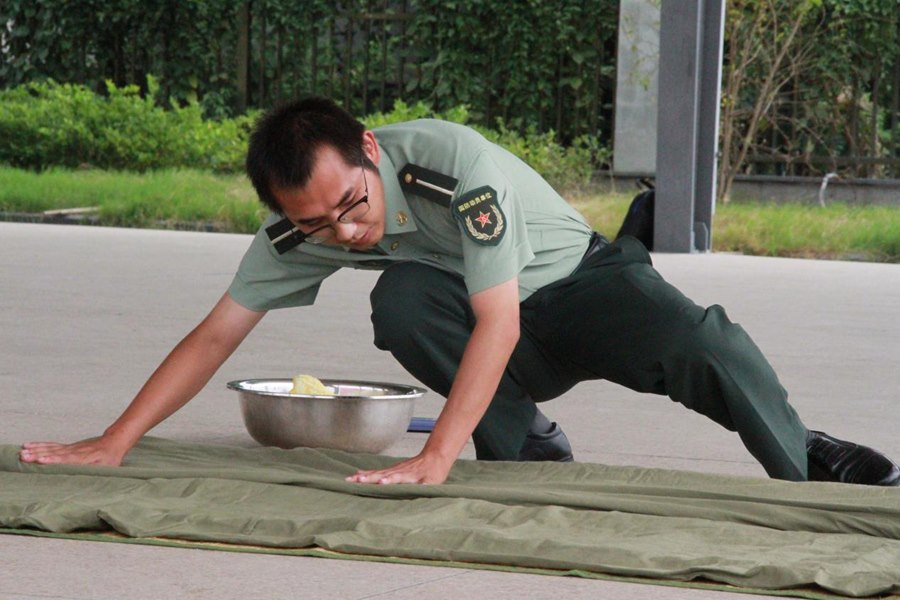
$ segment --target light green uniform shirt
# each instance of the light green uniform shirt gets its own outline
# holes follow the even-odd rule
[[[521,301],[540,288],[570,274],[576,268],[587,247],[591,231],[582,216],[565,202],[536,172],[519,159],[468,127],[436,120],[419,120],[377,128],[374,133],[382,152],[379,170],[385,193],[385,235],[376,248],[362,253],[338,247],[304,243],[278,256],[264,229],[284,217],[271,215],[256,234],[228,290],[231,297],[241,305],[256,311],[313,304],[322,281],[341,267],[382,270],[400,261],[418,261],[462,276],[470,295],[517,277]],[[459,180],[452,195],[454,200],[473,190],[487,186],[495,190],[505,229],[494,245],[481,244],[466,233],[465,226],[451,215],[451,208],[402,188],[397,174],[409,163]]]

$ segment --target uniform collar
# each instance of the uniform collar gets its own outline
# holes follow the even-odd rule
[[[385,235],[394,235],[412,232],[417,230],[413,215],[400,186],[395,165],[383,148],[379,146],[381,150],[378,168],[384,191],[384,203]]]

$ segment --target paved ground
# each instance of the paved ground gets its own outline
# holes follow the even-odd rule
[[[0,443],[15,444],[34,439],[72,440],[97,434],[116,417],[170,348],[201,319],[227,287],[249,236],[0,223]],[[714,255],[656,255],[653,260],[664,276],[701,304],[724,304],[733,320],[742,323],[770,359],[808,426],[873,445],[899,458],[900,266]],[[629,598],[728,598],[723,593],[553,577],[323,559],[268,556],[4,536],[0,540],[0,598],[10,599],[307,598],[361,599],[366,598]],[[302,371],[315,375],[415,383],[404,371],[371,345],[367,295],[376,275],[365,272],[343,272],[326,282],[316,308],[271,312],[198,398],[151,433],[178,440],[254,446],[241,423],[236,396],[225,389],[225,381],[251,377],[287,377]],[[546,414],[562,423],[575,447],[577,460],[758,476],[765,475],[735,436],[664,398],[639,395],[603,382],[590,382],[543,406]],[[416,452],[424,440],[423,434],[408,434],[387,453],[404,456]],[[442,400],[432,392],[417,406],[416,415],[437,416]],[[312,342],[304,333],[311,326],[321,333]]]

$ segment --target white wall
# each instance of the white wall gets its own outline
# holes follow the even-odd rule
[[[660,0],[621,0],[617,57],[617,82],[614,139],[614,173],[618,175],[653,175],[656,167],[656,137],[657,121],[660,11]]]

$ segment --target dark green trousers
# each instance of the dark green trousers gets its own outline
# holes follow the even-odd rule
[[[747,448],[772,477],[790,480],[806,480],[806,429],[787,400],[787,394],[764,356],[741,327],[730,322],[721,306],[699,307],[666,281],[653,269],[648,252],[639,242],[626,236],[593,254],[574,274],[542,288],[521,304],[521,337],[489,408],[473,434],[478,459],[515,460],[535,413],[535,403],[558,397],[581,380],[605,379],[641,392],[665,395],[737,433]],[[456,275],[419,263],[401,263],[385,270],[371,294],[372,314],[376,347],[390,351],[413,376],[446,398],[475,321],[463,280]]]

